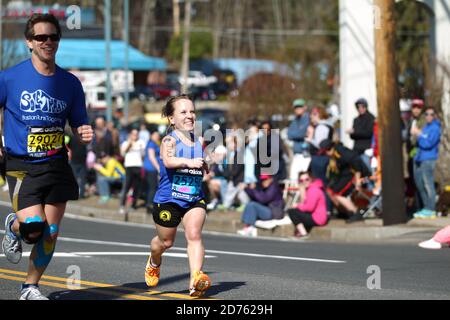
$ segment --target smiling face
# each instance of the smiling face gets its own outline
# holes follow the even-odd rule
[[[195,114],[195,108],[191,100],[185,99],[179,99],[174,104],[174,110],[173,115],[169,116],[169,120],[170,124],[174,125],[175,129],[183,131],[193,131],[194,129],[196,117]]]
[[[59,44],[59,40],[57,41],[52,41],[49,37],[44,41],[39,41],[33,38],[26,40],[28,48],[32,50],[32,57],[44,63],[54,63]],[[58,35],[57,29],[52,23],[44,22],[37,22],[33,27],[33,33],[34,37],[43,35],[52,36]]]

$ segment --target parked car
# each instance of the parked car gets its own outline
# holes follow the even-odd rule
[[[209,86],[193,86],[189,88],[189,94],[194,101],[197,100],[216,100],[217,96],[213,89],[212,89],[211,85]]]
[[[224,137],[226,132],[227,123],[226,119],[227,115],[226,111],[220,109],[212,108],[204,108],[206,109],[196,110],[196,122],[201,124],[202,135],[206,130],[211,129],[221,131]]]
[[[174,96],[178,95],[180,93],[180,89],[178,85],[165,83],[162,83],[158,84],[152,84],[148,86],[156,100],[160,100],[168,98]]]
[[[187,83],[188,87],[193,86],[207,86],[217,81],[217,77],[213,76],[207,76],[203,73],[200,71],[190,71],[188,72]],[[180,84],[184,84],[184,80],[182,76],[181,75],[177,78]]]

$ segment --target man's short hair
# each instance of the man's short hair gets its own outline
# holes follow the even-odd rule
[[[57,34],[60,38],[62,34],[61,29],[59,22],[55,16],[51,14],[47,13],[46,14],[38,13],[34,13],[29,19],[26,24],[25,30],[24,33],[26,39],[31,41],[34,35],[34,25],[38,23],[44,22],[53,24],[57,30]]]

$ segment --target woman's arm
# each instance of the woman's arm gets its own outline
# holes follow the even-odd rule
[[[165,167],[169,169],[183,168],[200,169],[204,166],[204,162],[203,158],[196,158],[192,159],[177,157],[175,155],[176,145],[176,141],[174,137],[167,136],[162,140],[160,156],[162,160]]]

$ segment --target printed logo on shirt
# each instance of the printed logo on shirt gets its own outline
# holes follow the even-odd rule
[[[26,112],[33,112],[40,111],[46,113],[60,113],[64,111],[67,107],[67,103],[64,101],[56,99],[52,97],[44,91],[40,89],[31,93],[27,91],[23,91],[21,94],[20,103],[20,110]]]

